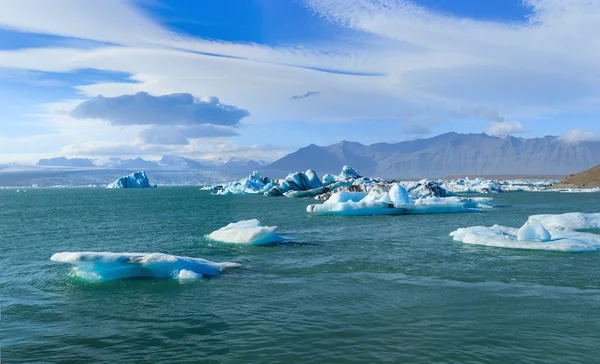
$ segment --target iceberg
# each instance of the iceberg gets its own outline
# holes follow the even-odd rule
[[[426,180],[416,181],[385,181],[379,178],[361,177],[358,171],[349,166],[345,166],[339,176],[327,174],[320,180],[316,172],[310,169],[305,172],[290,173],[284,179],[272,180],[266,177],[261,177],[259,172],[255,171],[247,177],[222,185],[201,188],[205,190],[212,190],[217,195],[250,194],[262,194],[266,196],[311,197],[315,197],[320,200],[326,200],[335,192],[341,191],[354,192],[368,192],[374,189],[383,189],[386,193],[396,184],[400,184],[411,198],[430,197],[446,197],[452,195],[438,182]]]
[[[477,212],[484,208],[492,208],[491,199],[487,198],[431,197],[414,197],[401,185],[397,183],[389,187],[385,185],[379,185],[372,188],[368,193],[343,191],[334,193],[322,204],[312,204],[307,207],[307,212],[314,215],[336,215],[347,216],[370,215],[392,215],[415,214],[468,212]]]
[[[553,230],[600,230],[600,213],[567,213],[565,214],[561,214],[555,215],[551,214],[537,215],[531,216],[531,219],[534,219],[538,221],[548,229]]]
[[[275,232],[276,226],[270,227],[262,225],[260,221],[256,219],[251,220],[246,220],[228,224],[228,225],[217,230],[208,235],[207,237],[212,240],[227,243],[232,243],[252,245],[261,245],[280,242],[284,239]]]
[[[560,215],[538,215],[530,216],[527,222],[519,229],[505,226],[495,225],[491,227],[479,226],[458,229],[450,234],[454,240],[469,244],[506,248],[568,252],[587,252],[600,250],[600,235],[588,232],[583,232],[578,230],[591,230],[600,228],[600,214],[569,213]]]
[[[240,264],[228,262],[219,263],[199,258],[183,257],[159,253],[123,253],[101,252],[61,252],[53,255],[50,259],[53,261],[67,263],[74,265],[73,274],[82,278],[100,280],[131,279],[147,278],[166,279],[180,279],[201,278],[205,276],[214,276],[219,274],[226,268],[240,267]]]
[[[552,239],[551,235],[547,229],[537,220],[533,218],[529,218],[527,222],[517,231],[517,240],[522,241],[533,241],[546,242]]]
[[[342,179],[355,179],[360,178],[359,172],[355,169],[347,165],[344,165],[342,169],[340,176]]]
[[[157,187],[150,185],[149,180],[145,172],[139,171],[126,176],[119,178],[107,186],[107,188],[144,188]]]
[[[310,169],[305,172],[299,172],[291,173],[283,179],[277,180],[272,180],[266,177],[262,177],[258,171],[252,172],[248,177],[222,185],[204,188],[215,190],[217,195],[250,194],[262,194],[266,196],[310,197],[326,193],[340,187],[350,185],[353,181],[329,175],[321,181],[315,171]]]

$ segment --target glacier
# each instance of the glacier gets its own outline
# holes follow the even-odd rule
[[[144,188],[157,187],[150,185],[148,177],[144,171],[139,171],[119,178],[107,186],[107,188]]]
[[[307,212],[314,215],[336,215],[347,216],[370,215],[391,215],[472,212],[477,212],[484,208],[492,208],[491,198],[462,198],[454,196],[443,197],[425,196],[413,196],[398,182],[390,187],[384,186],[377,186],[371,189],[368,193],[343,191],[332,194],[323,204],[314,204],[307,206]]]
[[[262,226],[261,222],[255,219],[231,223],[207,235],[209,239],[220,242],[253,245],[261,245],[281,242],[284,239],[275,232],[276,226]]]
[[[600,235],[580,230],[600,230],[600,214],[568,213],[557,215],[536,215],[530,216],[526,223],[520,228],[515,228],[497,225],[491,227],[479,226],[458,229],[450,234],[453,240],[468,244],[517,249],[539,250],[563,252],[587,252],[600,250]]]
[[[103,252],[62,252],[53,254],[50,260],[58,262],[73,264],[73,275],[81,278],[97,280],[134,279],[145,278],[168,279],[182,279],[199,278],[218,275],[225,269],[241,266],[237,263],[227,262],[219,263],[199,258],[183,257],[160,253],[125,253]]]

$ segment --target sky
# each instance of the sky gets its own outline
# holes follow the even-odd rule
[[[527,138],[554,135],[569,143],[600,139],[600,84],[596,83],[600,75],[600,0],[209,0],[197,1],[175,0],[86,1],[74,0],[0,0],[0,162],[34,163],[41,158],[64,156],[106,160],[113,157],[158,159],[163,155],[177,155],[202,160],[225,160],[235,157],[272,161],[308,144],[327,145],[346,139],[363,143],[396,142],[429,137],[446,132],[506,134]]]

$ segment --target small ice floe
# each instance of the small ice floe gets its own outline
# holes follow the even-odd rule
[[[584,252],[600,250],[600,235],[579,230],[595,230],[600,229],[600,214],[569,213],[561,215],[536,215],[529,217],[528,221],[519,229],[497,225],[491,227],[477,226],[458,229],[450,234],[454,240],[469,244],[506,248],[572,252]]]
[[[24,193],[28,191],[23,189],[19,189],[15,192],[20,193]]]
[[[275,232],[276,226],[263,226],[258,219],[252,219],[229,224],[213,232],[207,236],[211,240],[228,243],[232,243],[254,245],[260,245],[280,242],[284,239]]]
[[[83,278],[101,280],[130,279],[139,278],[174,279],[196,279],[205,276],[213,276],[218,275],[226,268],[240,267],[237,263],[226,262],[220,263],[198,258],[183,257],[159,253],[123,253],[101,252],[61,252],[53,255],[50,259],[53,261],[67,263],[74,265],[73,270],[74,275]]]
[[[371,189],[369,193],[359,192],[341,192],[332,194],[324,204],[315,204],[307,206],[307,212],[316,215],[340,215],[344,216],[359,215],[394,215],[469,212],[476,212],[484,208],[492,208],[491,199],[487,198],[434,197],[423,197],[415,198],[409,194],[405,188],[399,184],[393,184],[389,189],[375,188]]]

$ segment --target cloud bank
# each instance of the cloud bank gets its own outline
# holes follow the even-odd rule
[[[506,122],[508,121],[497,122],[491,121],[489,127],[486,131],[487,134],[496,136],[509,135],[522,133],[529,132],[523,126],[520,122]]]
[[[179,93],[160,96],[153,96],[145,92],[139,92],[134,95],[124,95],[116,97],[108,97],[98,96],[80,104],[70,112],[71,116],[78,119],[97,118],[107,120],[113,125],[189,125],[208,124],[233,126],[238,125],[241,119],[250,115],[248,111],[234,106],[221,104],[216,96],[197,99],[188,93]]]

